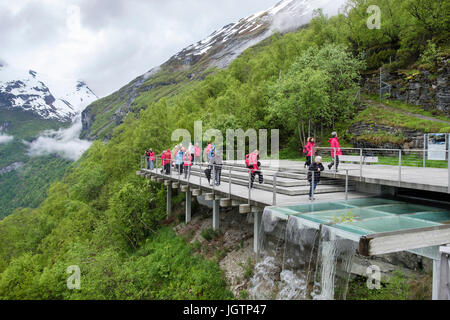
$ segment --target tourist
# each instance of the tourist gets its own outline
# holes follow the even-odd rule
[[[221,176],[222,166],[223,164],[221,152],[217,150],[215,150],[212,155],[210,162],[211,167],[212,166],[214,174],[214,178],[216,186],[219,186],[221,182]]]
[[[336,132],[332,132],[332,138],[329,139],[329,141],[331,149],[331,154],[332,162],[328,165],[329,171],[335,164],[336,166],[336,171],[338,171],[339,161],[339,156],[343,154],[342,153],[339,141],[338,140],[337,134]]]
[[[308,180],[310,184],[309,200],[315,200],[312,195],[313,189],[315,190],[320,180],[321,171],[324,171],[324,168],[322,164],[322,157],[318,156],[317,156],[314,163],[313,163],[309,166],[308,175]],[[314,171],[314,180],[313,182],[312,174]]]
[[[211,157],[210,156],[212,148],[212,145],[209,141],[205,150],[205,152],[207,161],[208,163]]]
[[[252,189],[256,174],[258,175],[259,183],[262,184],[264,180],[263,181],[263,176],[261,171],[260,170],[261,164],[258,160],[259,156],[259,152],[260,151],[256,150],[255,151],[247,155],[246,156],[246,165],[251,171],[251,176],[250,189],[251,187]]]
[[[186,180],[188,176],[188,173],[190,177],[191,168],[192,164],[192,155],[188,149],[184,154],[183,161],[185,162],[183,163],[184,169],[184,176]]]
[[[145,168],[148,169],[149,169],[150,163],[149,165],[150,157],[150,150],[146,150],[144,154],[145,160]]]
[[[163,167],[164,165],[165,174],[170,174],[171,170],[172,156],[171,150],[169,149],[167,149],[165,153],[162,157],[163,161],[162,160]]]
[[[183,174],[183,166],[184,148],[182,147],[180,148],[179,148],[175,158],[175,165],[177,170],[180,175]]]
[[[189,153],[191,156],[191,162],[190,160],[191,164],[194,160],[195,153],[195,149],[194,145],[190,142],[188,148]]]
[[[196,143],[194,149],[194,162],[195,164],[199,164],[201,161],[201,149],[198,143]]]
[[[306,155],[306,161],[304,165],[305,168],[310,166],[312,163],[313,154],[315,146],[315,142],[314,138],[310,137],[309,136],[308,141],[305,147]]]

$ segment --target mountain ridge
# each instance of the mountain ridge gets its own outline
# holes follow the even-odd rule
[[[315,10],[321,8],[325,14],[335,15],[346,0],[283,0],[266,10],[253,14],[234,23],[230,23],[212,33],[204,39],[183,49],[171,57],[164,63],[154,68],[133,80],[114,93],[91,104],[82,113],[83,130],[81,136],[90,140],[102,138],[108,140],[111,136],[113,128],[120,124],[130,112],[142,110],[142,106],[136,105],[136,99],[141,93],[150,91],[154,92],[155,102],[162,98],[178,92],[190,81],[204,79],[212,70],[225,68],[244,51],[248,48],[268,38],[276,32],[290,32],[308,24],[313,17]]]
[[[1,63],[0,68],[0,110],[24,111],[32,113],[45,120],[56,120],[60,122],[70,122],[88,105],[98,99],[96,95],[83,80],[65,79],[53,77],[39,73],[33,70],[26,70],[16,69]]]

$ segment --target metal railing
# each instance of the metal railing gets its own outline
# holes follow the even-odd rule
[[[449,151],[436,151],[424,149],[392,149],[370,148],[340,148],[339,150],[326,147],[316,147],[313,151],[313,157],[318,155],[322,156],[324,163],[330,163],[334,162],[333,171],[337,173],[336,161],[332,160],[339,156],[339,167],[354,170],[353,166],[359,165],[359,176],[361,181],[364,176],[364,170],[367,168],[373,168],[379,165],[384,165],[384,171],[389,175],[388,180],[394,180],[400,187],[402,183],[413,179],[417,179],[417,173],[422,171],[411,170],[412,168],[423,169],[442,169],[442,173],[447,172],[448,179],[445,185],[441,173],[429,171],[442,181],[444,187],[447,186],[448,193],[450,193],[450,162]],[[443,160],[430,160],[428,155],[434,155]],[[430,177],[424,176],[423,179],[431,179]],[[391,169],[397,170],[396,175]],[[383,171],[380,171],[380,175],[383,176]],[[346,164],[350,161],[353,165]],[[426,175],[425,170],[422,174]]]
[[[192,164],[192,166],[197,166],[199,169],[199,179],[198,183],[201,188],[202,184],[202,178],[204,173],[203,169],[206,167],[211,169],[211,175],[210,179],[213,181],[212,188],[213,193],[215,193],[216,185],[215,186],[216,178],[216,166],[200,162],[202,163]],[[264,168],[263,172],[267,172],[272,173],[273,180],[272,183],[272,204],[274,207],[277,203],[277,180],[280,173],[279,169]],[[240,169],[244,168],[240,165],[221,164],[221,172],[228,169],[228,193],[230,200],[232,193],[232,169]],[[253,170],[247,168],[248,172],[248,204],[250,205],[252,201],[252,176],[251,171]],[[155,157],[153,172],[157,173],[160,168],[162,168],[160,155]],[[164,160],[170,162],[170,177],[172,177],[173,171],[173,166],[176,161],[172,159],[170,160]],[[303,179],[305,175],[296,173],[290,173],[292,179],[298,178]],[[348,199],[348,171],[347,169],[345,194],[345,198]],[[312,174],[312,180],[310,183],[312,186],[312,201],[314,201],[314,174]],[[142,160],[143,156],[141,159],[141,169],[147,169],[146,161]],[[178,182],[181,183],[184,179],[181,178],[180,171],[178,171]],[[189,185],[191,170],[190,172],[187,181]]]

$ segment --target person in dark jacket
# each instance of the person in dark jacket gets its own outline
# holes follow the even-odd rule
[[[325,170],[323,165],[322,164],[322,157],[318,156],[317,156],[314,163],[312,163],[309,167],[308,176],[308,180],[310,184],[309,200],[315,200],[312,195],[313,189],[315,190],[317,186],[317,185],[320,181],[320,178],[321,172]],[[313,179],[313,172],[314,174],[314,182]]]
[[[219,150],[214,150],[212,156],[210,160],[210,164],[213,169],[214,175],[214,183],[218,186],[220,185],[221,181],[221,174],[223,162],[222,159],[221,151]]]

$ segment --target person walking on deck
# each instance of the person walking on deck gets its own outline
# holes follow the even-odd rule
[[[331,154],[332,162],[328,165],[329,171],[335,164],[336,166],[336,171],[338,171],[339,162],[339,158],[342,154],[342,153],[339,141],[336,132],[332,132],[332,138],[329,139],[329,141],[331,149]]]
[[[254,183],[255,177],[258,174],[259,184],[262,184],[264,180],[263,179],[263,175],[261,171],[260,170],[261,164],[258,160],[259,156],[259,152],[260,151],[256,150],[255,151],[246,156],[246,164],[251,173],[251,177],[250,188],[252,188]]]
[[[162,160],[162,164],[164,167],[165,174],[170,174],[172,158],[172,154],[170,149],[167,149],[163,155],[161,156]]]
[[[314,189],[315,191],[317,186],[317,185],[320,181],[320,178],[321,172],[325,170],[322,164],[322,157],[318,156],[317,156],[314,163],[313,163],[309,166],[308,175],[308,180],[310,184],[309,200],[316,200],[314,199],[312,194]],[[313,179],[313,173],[314,175],[314,182]]]
[[[183,161],[185,162],[183,163],[184,169],[184,178],[187,179],[188,175],[190,176],[191,169],[192,163],[192,156],[188,149],[184,154]]]
[[[208,141],[205,151],[205,157],[208,163],[209,163],[210,157],[210,153],[212,148],[212,144],[209,142]]]
[[[191,164],[194,160],[195,152],[195,148],[193,144],[190,142],[188,147],[188,151],[191,156]]]
[[[146,150],[148,151],[145,151],[144,155],[145,159],[145,168],[148,169],[150,168],[150,150]]]
[[[183,159],[184,155],[183,148],[180,148],[177,153],[175,158],[175,162],[176,168],[179,174],[182,175],[183,173]]]
[[[312,159],[315,146],[315,141],[313,137],[310,137],[309,136],[308,141],[305,147],[306,155],[306,161],[304,165],[305,168],[310,166],[312,163]]]
[[[147,161],[147,169],[153,170],[154,166],[155,157],[155,153],[154,153],[152,148],[151,148],[145,153],[145,157]]]
[[[201,161],[201,149],[197,142],[194,148],[194,162],[195,164],[199,164]]]
[[[222,166],[223,164],[221,152],[218,150],[214,150],[213,155],[210,161],[210,165],[212,166],[214,173],[214,181],[212,182],[216,184],[216,186],[219,186],[221,182],[221,176]]]

